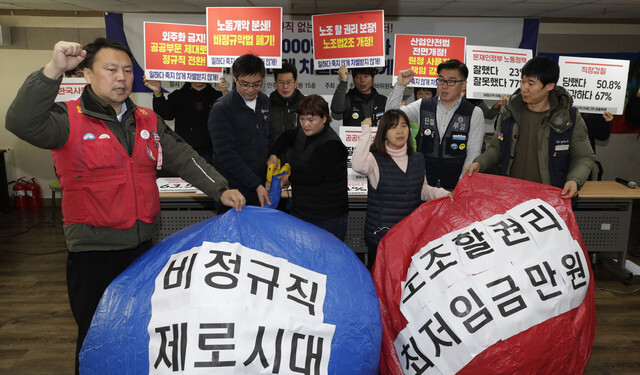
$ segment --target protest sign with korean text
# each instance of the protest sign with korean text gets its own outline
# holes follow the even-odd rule
[[[207,30],[207,66],[224,67],[230,67],[237,57],[246,54],[254,54],[263,59],[266,68],[280,68],[282,64],[282,7],[208,7],[206,12]]]
[[[465,97],[475,99],[499,99],[501,95],[509,95],[519,88],[522,67],[528,60],[532,58],[532,51],[528,49],[479,46],[468,45],[466,49],[466,64],[469,70],[469,74],[467,80],[467,93]]]
[[[352,158],[362,130],[360,127],[346,126],[339,126],[339,137],[348,150],[348,195],[366,195],[368,190],[368,182],[367,177],[354,171],[352,167]],[[371,141],[373,141],[377,131],[377,127],[372,127]]]
[[[222,68],[207,67],[206,27],[201,25],[144,22],[145,52],[144,56],[146,77],[151,80],[168,81],[203,82],[219,82],[222,75]]]
[[[332,14],[312,15],[314,62],[315,69],[337,69],[344,64],[347,68],[368,67],[380,67],[385,65],[384,10]]]
[[[457,59],[464,62],[464,54],[466,37],[448,36],[395,34],[395,61],[393,77],[393,85],[397,82],[398,73],[402,70],[411,69],[414,71],[415,75],[412,81],[408,86],[413,87],[437,87],[436,79],[438,75],[437,72],[437,66],[443,62],[452,59]]]
[[[625,91],[627,84],[629,65],[629,60],[603,59],[559,56],[560,74],[558,85],[564,87],[573,98],[573,105],[583,113],[601,113],[608,111],[615,115],[623,115],[625,100]]]
[[[58,93],[55,99],[55,102],[61,102],[73,100],[78,99],[81,95],[84,89],[87,84],[86,78],[67,77],[63,77],[62,81],[58,90]]]

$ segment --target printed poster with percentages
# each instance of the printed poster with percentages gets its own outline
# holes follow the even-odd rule
[[[366,195],[368,191],[368,184],[367,177],[354,171],[352,167],[352,159],[359,137],[362,132],[361,127],[345,126],[340,126],[339,131],[339,136],[348,151],[348,195]],[[375,137],[377,131],[377,127],[372,127],[372,142]]]
[[[163,81],[208,82],[219,82],[222,75],[222,69],[207,67],[206,27],[201,25],[144,22],[144,49],[145,72],[147,79]]]
[[[344,65],[349,68],[368,67],[385,67],[385,44],[384,21],[384,10],[332,14],[312,15],[314,69],[337,69]]]
[[[250,53],[258,56],[263,59],[266,68],[280,68],[282,64],[282,7],[208,7],[206,13],[207,43],[207,65],[213,67],[230,67],[238,56]]]
[[[191,184],[184,180],[178,177],[162,177],[156,179],[157,186],[160,193],[189,193],[204,194],[204,193]]]
[[[466,41],[466,37],[448,36],[426,35],[395,34],[395,50],[394,55],[395,63],[392,84],[397,82],[398,74],[401,70],[412,69],[415,75],[408,87],[437,87],[436,79],[438,75],[437,72],[437,66],[443,62],[452,59],[457,59],[464,62],[464,54]]]
[[[525,63],[532,58],[532,51],[528,49],[510,48],[468,45],[466,48],[466,64],[469,70],[467,82],[467,92],[466,97],[474,99],[499,99],[501,94],[509,96],[517,89],[519,88],[521,76],[521,70]]]
[[[579,109],[581,113],[601,113],[608,111],[615,115],[623,115],[625,100],[625,91],[627,84],[629,65],[629,60],[603,59],[559,56],[560,74],[558,84],[566,89],[573,98],[573,105]]]

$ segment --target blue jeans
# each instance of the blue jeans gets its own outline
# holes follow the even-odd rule
[[[294,216],[319,227],[327,231],[335,236],[339,239],[344,242],[346,237],[348,218],[348,213],[342,216],[333,218],[325,218],[321,219],[315,218],[310,218],[295,214]]]

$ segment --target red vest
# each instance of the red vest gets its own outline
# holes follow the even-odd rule
[[[52,151],[55,166],[63,194],[62,202],[63,220],[65,224],[82,223],[97,227],[108,227],[118,229],[127,229],[132,227],[137,219],[151,224],[160,213],[159,193],[156,183],[156,168],[157,148],[153,138],[157,135],[157,117],[152,110],[138,106],[135,111],[136,130],[133,153],[131,157],[103,121],[83,114],[80,99],[66,102],[68,110],[70,134],[66,143],[62,148]]]

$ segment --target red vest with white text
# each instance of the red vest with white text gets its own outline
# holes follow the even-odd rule
[[[157,134],[157,117],[152,110],[140,106],[135,109],[136,129],[134,147],[131,157],[103,121],[83,114],[80,100],[67,102],[70,132],[68,140],[62,148],[52,151],[55,166],[63,193],[62,200],[63,220],[65,224],[81,223],[97,227],[109,227],[117,229],[127,229],[133,226],[137,219],[149,223],[153,222],[160,212],[159,194],[156,182],[156,170],[157,148],[154,139]]]

